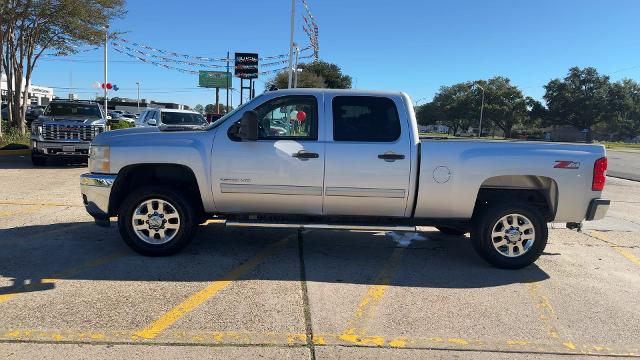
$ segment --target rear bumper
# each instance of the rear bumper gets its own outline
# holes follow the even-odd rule
[[[109,220],[109,201],[112,187],[117,175],[107,175],[86,173],[81,175],[80,182],[81,191],[86,211],[97,220]]]
[[[34,153],[44,155],[76,155],[74,156],[83,155],[88,156],[90,142],[76,142],[70,141],[66,142],[46,141],[41,141],[33,139],[31,141],[31,146]],[[73,146],[73,149],[69,148]]]
[[[587,211],[586,220],[588,221],[595,220],[599,220],[605,217],[606,214],[610,205],[610,200],[597,198],[592,200],[591,201]]]

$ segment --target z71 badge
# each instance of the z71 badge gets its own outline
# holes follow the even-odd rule
[[[554,168],[567,169],[579,169],[580,165],[580,162],[571,161],[563,160],[556,160],[555,163]]]

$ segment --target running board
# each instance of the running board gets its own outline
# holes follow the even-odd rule
[[[413,232],[417,231],[415,226],[397,226],[375,225],[350,225],[320,224],[298,223],[279,223],[257,222],[249,222],[227,221],[224,223],[228,227],[251,227],[274,228],[310,229],[341,230],[373,231],[390,231]]]

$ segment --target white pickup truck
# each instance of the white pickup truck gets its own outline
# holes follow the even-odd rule
[[[596,145],[525,142],[420,139],[411,100],[405,93],[317,89],[294,89],[266,92],[206,127],[166,127],[117,130],[97,135],[90,148],[90,173],[81,176],[81,191],[87,211],[102,225],[109,224],[110,217],[117,216],[120,233],[128,245],[143,255],[160,256],[178,252],[192,239],[199,224],[212,217],[224,220],[227,226],[246,227],[284,227],[307,229],[416,231],[418,226],[435,226],[443,233],[460,235],[470,232],[472,245],[482,257],[495,266],[507,268],[520,268],[535,261],[547,246],[547,222],[564,222],[575,228],[584,220],[597,220],[605,215],[610,202],[600,198],[604,186],[607,163],[603,146]]]

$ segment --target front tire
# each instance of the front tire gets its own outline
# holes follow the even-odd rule
[[[38,155],[32,153],[31,158],[33,166],[45,166],[47,162],[47,158],[46,156]]]
[[[479,255],[492,265],[500,268],[517,269],[525,267],[536,261],[545,249],[547,243],[548,231],[546,222],[540,211],[534,207],[527,204],[496,204],[482,211],[475,220],[471,236],[473,246]]]
[[[193,205],[186,196],[167,187],[159,186],[151,186],[136,189],[124,199],[118,214],[118,227],[123,240],[135,251],[146,256],[166,256],[174,254],[183,249],[192,239],[195,235],[198,218]]]

